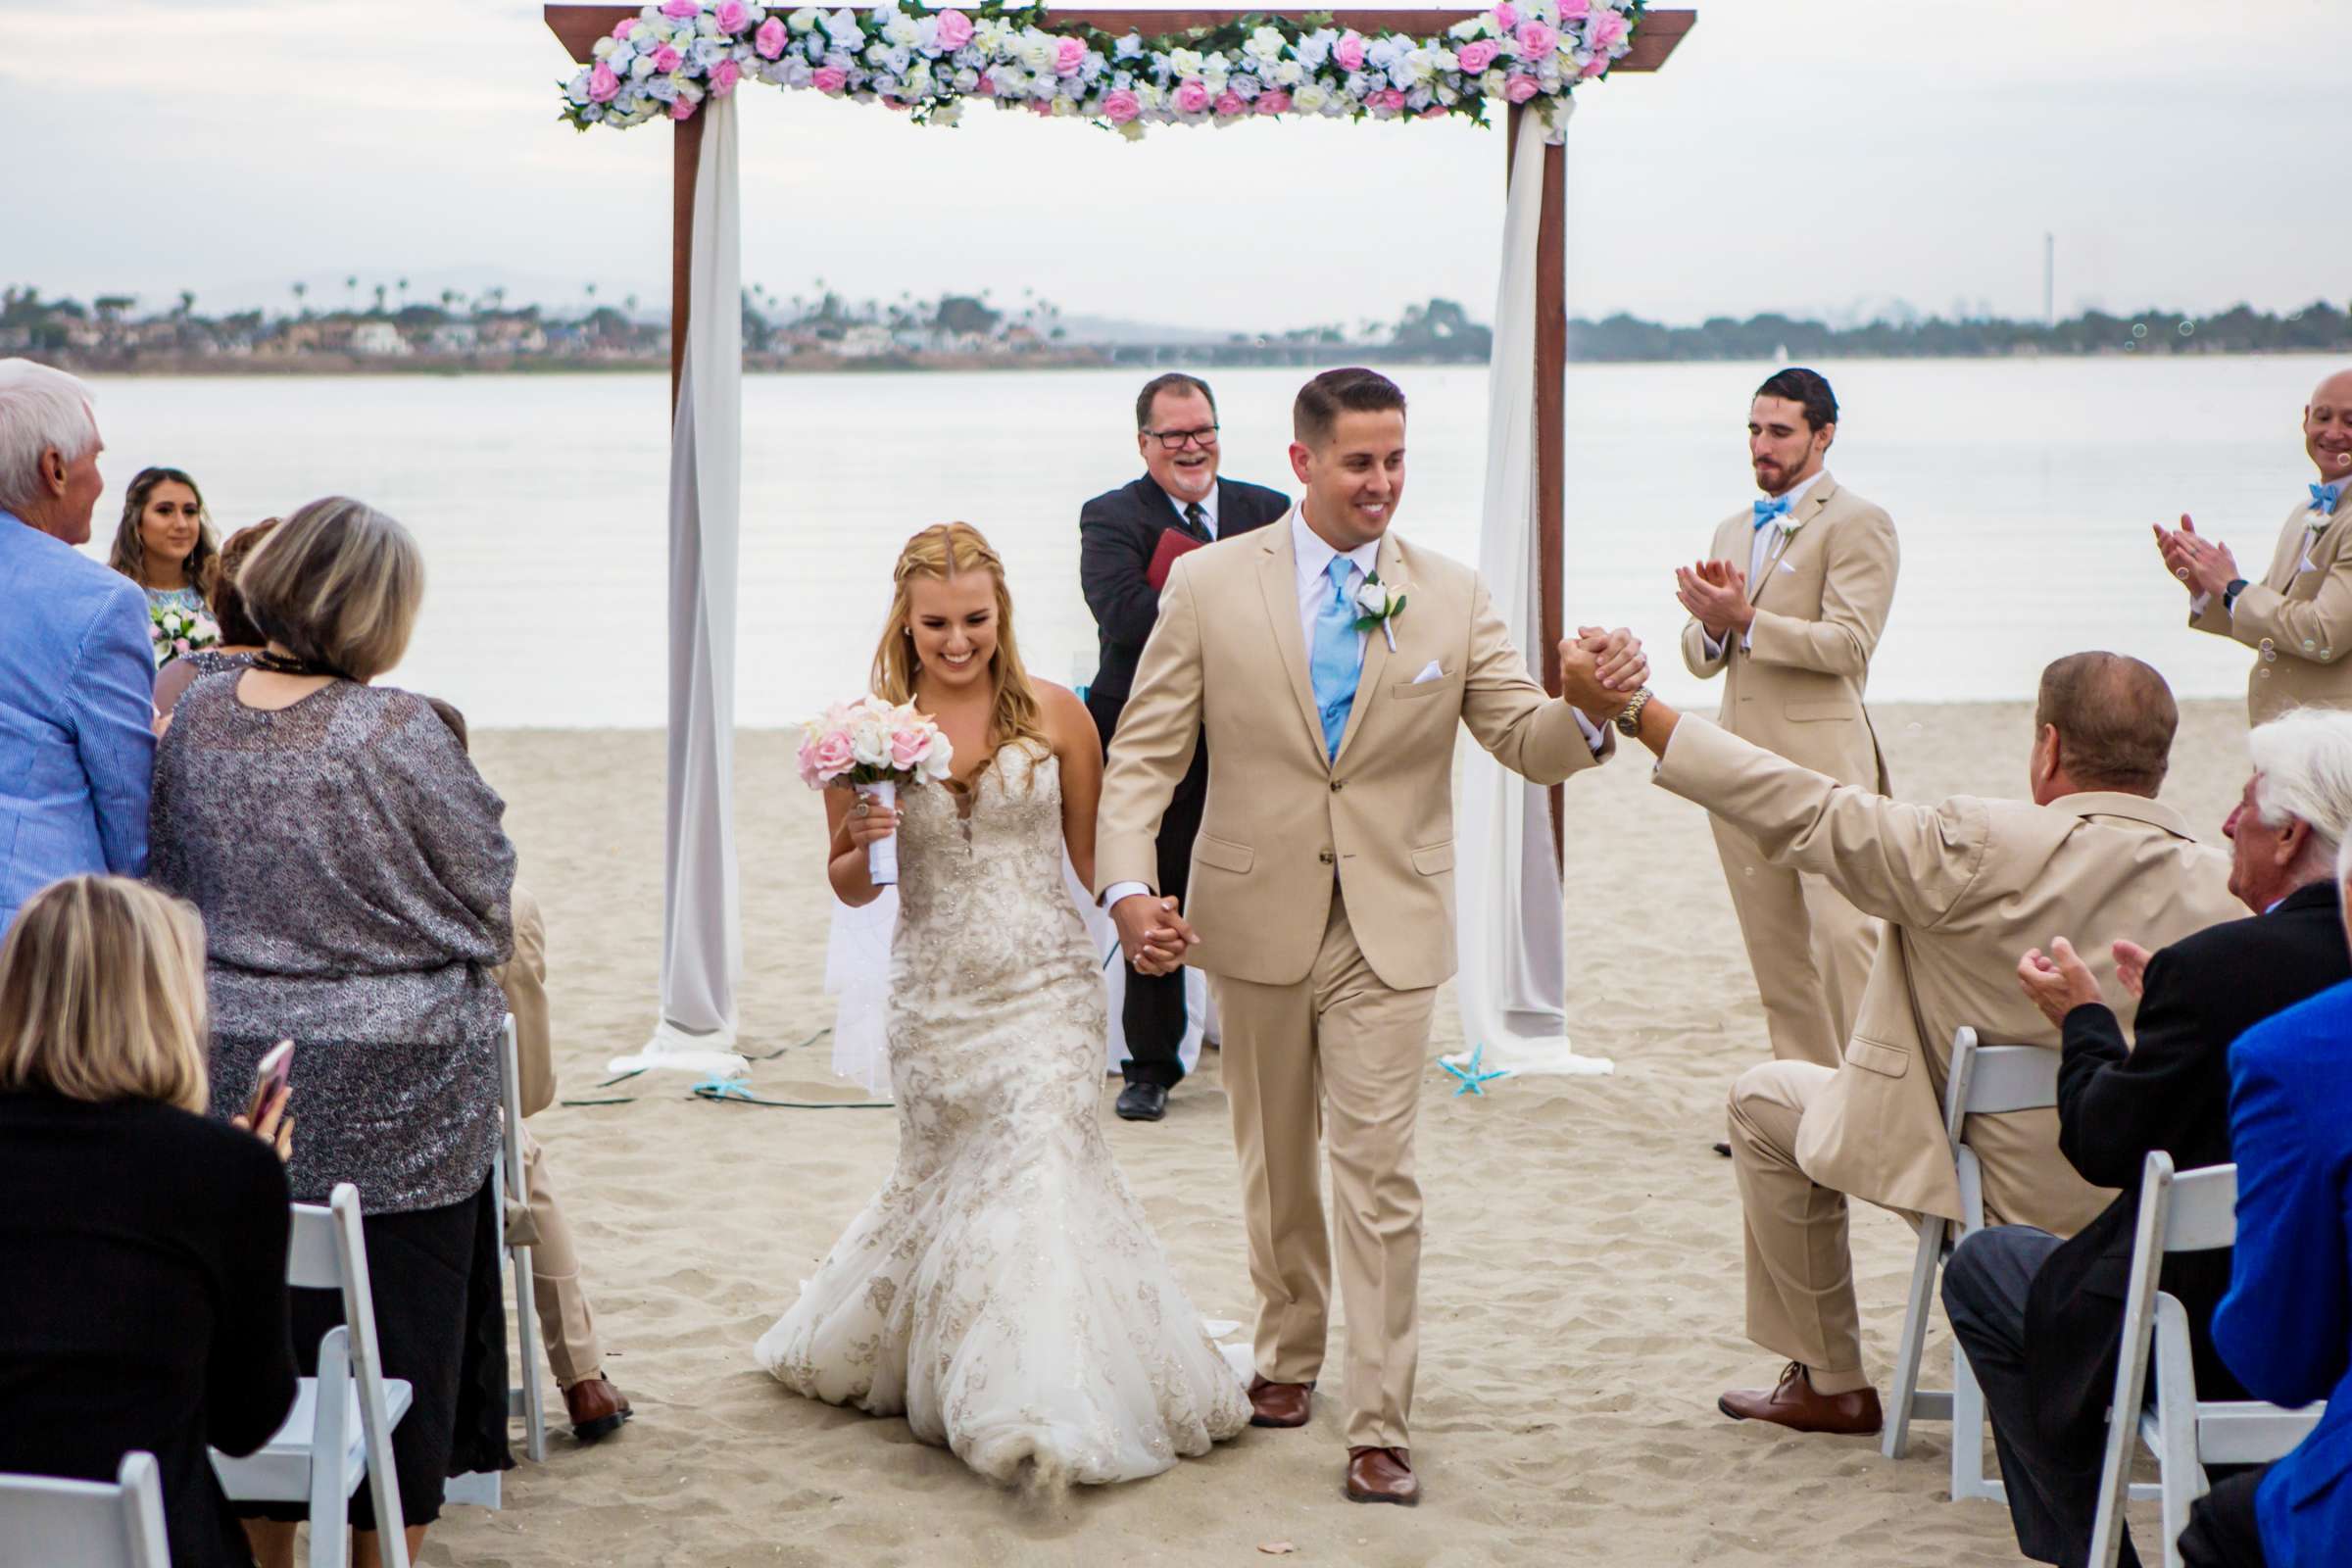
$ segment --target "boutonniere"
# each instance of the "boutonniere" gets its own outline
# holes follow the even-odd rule
[[[1359,613],[1354,623],[1354,630],[1367,631],[1377,628],[1383,633],[1390,651],[1395,652],[1396,643],[1391,622],[1403,609],[1407,601],[1403,586],[1384,583],[1376,572],[1370,572],[1356,592],[1355,599]]]

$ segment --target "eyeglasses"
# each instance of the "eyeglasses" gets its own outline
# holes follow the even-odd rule
[[[1143,430],[1143,434],[1155,437],[1165,451],[1181,451],[1188,442],[1201,449],[1214,448],[1217,444],[1218,425],[1212,424],[1198,429],[1182,430]]]

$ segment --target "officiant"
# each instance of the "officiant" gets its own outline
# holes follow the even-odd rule
[[[1219,477],[1219,428],[1213,395],[1203,379],[1172,371],[1150,380],[1136,397],[1136,440],[1146,472],[1128,484],[1085,502],[1080,514],[1082,587],[1099,628],[1100,660],[1085,701],[1107,749],[1127,701],[1137,664],[1154,623],[1169,564],[1185,551],[1262,527],[1287,514],[1290,498],[1275,489]],[[1186,1031],[1185,974],[1181,968],[1163,976],[1127,975],[1121,1022],[1128,1054],[1121,1064],[1125,1084],[1114,1108],[1123,1120],[1156,1121],[1164,1115],[1169,1092],[1184,1074],[1178,1052]],[[1181,901],[1205,792],[1206,751],[1201,746],[1168,806],[1157,836],[1158,888]]]

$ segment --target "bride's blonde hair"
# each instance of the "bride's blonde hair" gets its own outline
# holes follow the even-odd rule
[[[1011,599],[1002,562],[978,529],[958,521],[934,525],[913,535],[903,549],[894,569],[894,597],[872,669],[873,690],[894,704],[912,700],[918,668],[911,632],[911,583],[919,578],[946,582],[965,572],[984,570],[993,576],[997,616],[996,648],[989,664],[994,697],[989,731],[993,746],[1001,747],[1017,740],[1048,743],[1040,705],[1016,649]]]

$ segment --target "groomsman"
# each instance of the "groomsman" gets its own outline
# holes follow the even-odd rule
[[[1219,431],[1213,396],[1206,382],[1180,371],[1157,376],[1144,386],[1136,401],[1137,445],[1147,472],[1132,483],[1085,502],[1080,518],[1082,587],[1099,628],[1100,662],[1085,700],[1107,750],[1127,702],[1140,657],[1156,618],[1164,570],[1156,583],[1150,572],[1164,534],[1202,544],[1246,533],[1282,517],[1290,508],[1288,496],[1266,487],[1219,477]],[[1184,1074],[1178,1052],[1186,1030],[1185,979],[1182,969],[1161,976],[1129,972],[1121,1016],[1128,1056],[1121,1064],[1126,1084],[1114,1106],[1123,1119],[1154,1121],[1163,1117],[1169,1092]],[[1167,806],[1155,841],[1160,894],[1183,900],[1206,788],[1206,747],[1201,746]]]
[[[2190,625],[2198,630],[2232,639],[2258,651],[2247,684],[2250,724],[2259,725],[2297,706],[2352,709],[2352,369],[2325,378],[2304,410],[2303,434],[2306,451],[2319,475],[2289,511],[2268,569],[2258,582],[2243,577],[2229,547],[2197,533],[2186,514],[2177,531],[2155,526],[2156,541],[2167,567],[2190,592]]]
[[[1751,464],[1761,497],[1717,526],[1709,560],[1677,571],[1678,599],[1692,617],[1681,637],[1686,665],[1699,678],[1725,677],[1719,723],[1728,731],[1840,783],[1886,793],[1886,772],[1863,705],[1869,662],[1888,614],[1899,564],[1895,532],[1887,513],[1838,484],[1823,465],[1836,435],[1838,409],[1829,382],[1810,369],[1792,368],[1774,374],[1755,392],[1747,427]],[[1710,820],[1763,1005],[1774,1057],[1837,1066],[1877,950],[1877,924],[1838,896],[1821,876],[1769,860],[1746,834],[1718,814]]]

